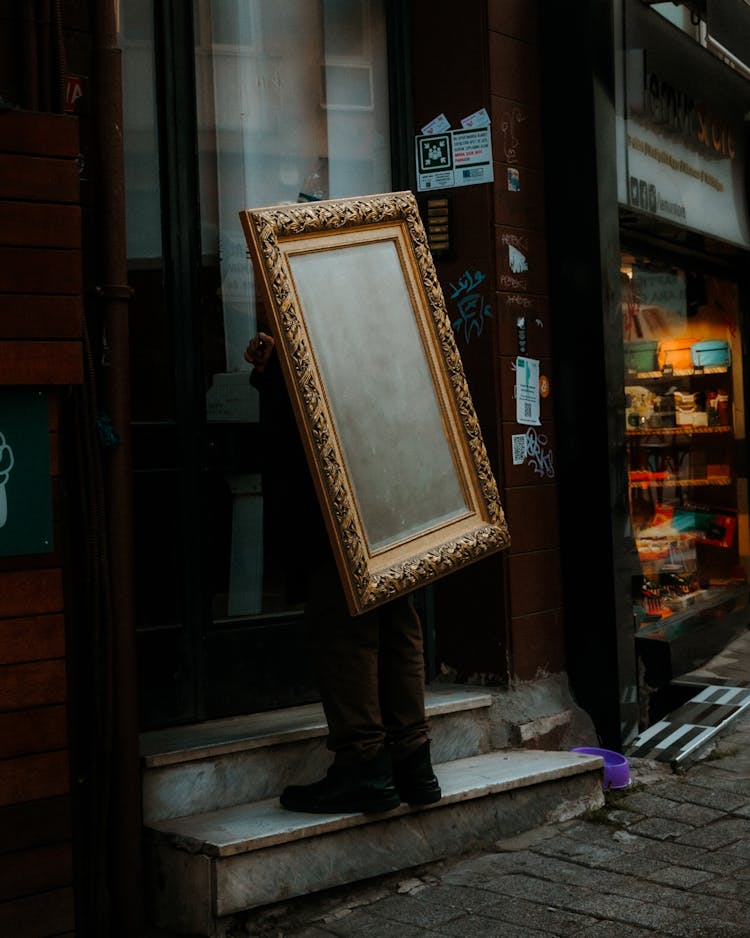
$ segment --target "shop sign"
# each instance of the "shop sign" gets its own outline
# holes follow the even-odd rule
[[[46,394],[36,389],[5,389],[0,390],[0,556],[15,556],[50,552],[52,548],[52,517],[48,402]]]
[[[750,108],[750,85],[678,29],[639,3],[629,2],[625,29],[624,82],[621,88],[625,161],[620,161],[620,201],[637,210],[744,247],[750,247],[750,231],[745,180],[745,144],[744,115]]]

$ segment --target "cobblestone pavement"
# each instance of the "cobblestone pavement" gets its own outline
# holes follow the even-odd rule
[[[750,938],[750,715],[738,719],[702,758],[678,776],[662,763],[633,764],[630,787],[605,793],[605,807],[573,820],[539,828],[517,838],[498,842],[493,850],[457,858],[365,884],[358,884],[259,912],[231,934],[236,938],[431,938],[503,938],[650,938],[669,935],[684,938]]]

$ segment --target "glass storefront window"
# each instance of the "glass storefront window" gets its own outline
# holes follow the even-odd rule
[[[632,582],[636,636],[661,642],[683,642],[692,633],[692,650],[681,656],[673,651],[669,679],[696,668],[716,651],[715,638],[722,633],[721,618],[746,605],[750,554],[747,507],[747,483],[736,460],[737,441],[745,438],[741,343],[737,285],[732,281],[665,264],[644,256],[623,255],[621,266],[627,467],[632,545]]]
[[[391,191],[391,118],[385,0],[130,0],[120,5],[119,45],[122,51],[128,278],[133,291],[129,308],[136,599],[145,720],[183,720],[187,714],[216,715],[315,699],[303,635],[306,525],[296,513],[292,531],[277,521],[286,496],[303,501],[298,492],[268,471],[265,409],[250,381],[243,350],[258,328],[268,327],[239,218],[240,210],[265,205],[380,193]],[[303,449],[294,446],[279,457],[305,474]],[[391,5],[388,13],[395,23],[402,15]]]
[[[381,3],[364,0],[195,0],[197,110],[203,266],[206,277],[213,276],[216,302],[208,312],[210,333],[205,345],[208,420],[218,421],[256,421],[255,393],[247,384],[243,351],[258,321],[257,299],[246,244],[238,219],[239,209],[281,203],[382,192],[390,190],[390,160],[384,14]]]
[[[174,412],[173,391],[171,383],[172,339],[163,291],[163,263],[155,59],[153,0],[132,0],[120,6],[120,28],[119,41],[122,52],[124,168],[126,195],[126,230],[129,279],[136,298],[131,308],[131,346],[138,351],[131,380],[133,420],[157,420],[171,418]]]
[[[391,189],[385,7],[379,0],[194,0],[195,65],[202,256],[201,313],[207,421],[215,458],[209,495],[212,535],[212,614],[215,622],[284,612],[293,607],[287,587],[290,560],[272,544],[279,539],[269,528],[270,513],[260,465],[259,402],[243,354],[248,341],[259,328],[268,330],[239,219],[240,209],[383,192]]]

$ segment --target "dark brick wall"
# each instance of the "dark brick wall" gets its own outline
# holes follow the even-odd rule
[[[494,248],[497,261],[498,356],[501,409],[501,443],[505,504],[512,541],[508,558],[509,638],[512,676],[522,680],[533,679],[539,673],[565,671],[555,460],[554,385],[541,400],[541,427],[527,428],[516,423],[514,360],[519,353],[540,360],[540,375],[551,378],[551,311],[548,299],[548,249],[545,216],[545,185],[541,117],[538,3],[527,0],[488,0],[489,60],[494,167]],[[511,437],[525,432],[531,438],[534,453],[519,465],[513,465]],[[527,271],[511,270],[511,247],[523,255]],[[523,333],[519,332],[518,318],[525,320]]]
[[[529,428],[516,422],[515,359],[520,353],[539,360],[541,375],[551,376],[551,342],[541,114],[538,5],[536,0],[466,0],[457,18],[454,3],[416,1],[414,29],[415,132],[442,111],[455,129],[463,117],[484,106],[492,118],[494,183],[446,190],[453,204],[453,255],[436,261],[450,315],[450,286],[466,271],[485,274],[483,288],[493,316],[480,336],[456,337],[510,527],[511,547],[499,557],[490,558],[435,585],[438,664],[458,678],[491,683],[533,679],[539,674],[565,671],[555,459],[554,386],[541,401],[541,426]],[[527,433],[533,449],[522,464],[513,465],[512,437]],[[511,269],[511,257],[523,256],[527,270]]]

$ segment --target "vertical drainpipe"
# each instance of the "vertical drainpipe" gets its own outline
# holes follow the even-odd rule
[[[139,759],[136,679],[131,470],[128,303],[130,294],[127,278],[125,219],[121,55],[117,42],[119,0],[99,0],[91,5],[95,12],[95,115],[99,186],[96,191],[97,229],[101,234],[98,262],[99,288],[106,359],[102,372],[102,400],[120,443],[104,453],[104,463],[110,567],[114,664],[112,766],[112,786],[109,816],[110,820],[109,880],[111,903],[111,934],[130,937],[138,933],[142,922],[141,857],[141,789]]]
[[[39,106],[41,111],[52,111],[56,110],[54,105],[51,80],[52,68],[51,45],[52,13],[49,0],[37,0],[36,32],[37,38],[37,55],[39,74],[39,81],[40,97]]]
[[[34,0],[24,0],[22,12],[23,73],[23,95],[22,106],[28,110],[39,110],[39,84],[35,4]]]

